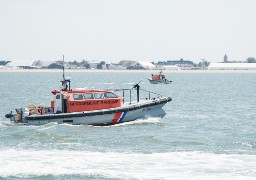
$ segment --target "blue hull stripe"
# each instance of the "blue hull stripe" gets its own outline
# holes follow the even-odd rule
[[[126,112],[123,112],[118,122],[122,122],[122,121],[124,118],[126,114]]]

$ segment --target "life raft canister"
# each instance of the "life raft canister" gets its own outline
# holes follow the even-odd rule
[[[29,113],[30,115],[38,113],[36,111],[37,108],[36,105],[32,104],[28,104],[27,107],[29,111]]]
[[[38,112],[42,115],[45,114],[45,107],[41,105],[38,105],[37,108]]]

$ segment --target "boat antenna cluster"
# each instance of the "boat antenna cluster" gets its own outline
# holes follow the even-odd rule
[[[70,86],[71,82],[71,77],[65,77],[65,73],[64,58],[64,54],[63,56],[63,80],[59,82],[63,83],[62,84],[62,90],[65,91],[69,90],[70,92],[71,88],[71,84]]]
[[[65,81],[65,75],[64,68],[65,70],[64,65],[64,54],[63,56],[63,81]]]
[[[139,102],[139,97],[140,85],[139,85],[142,80],[141,81],[133,86],[133,89],[134,87],[137,91],[137,102]]]

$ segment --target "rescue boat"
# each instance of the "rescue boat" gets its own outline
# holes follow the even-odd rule
[[[151,84],[169,84],[173,81],[171,81],[165,78],[165,75],[162,74],[162,71],[160,71],[159,74],[153,75],[155,74],[150,74],[152,75],[151,79],[148,79]]]
[[[51,92],[53,95],[53,100],[51,100],[50,106],[37,105],[31,104],[22,108],[16,108],[15,112],[11,112],[5,115],[6,118],[9,118],[11,123],[27,125],[43,125],[49,123],[65,123],[75,125],[109,125],[141,119],[149,117],[162,117],[166,114],[162,107],[173,99],[170,97],[163,97],[159,94],[142,89],[140,87],[139,83],[134,85],[131,89],[118,89],[106,90],[84,89],[71,89],[71,77],[64,77],[64,67],[63,72],[62,88],[59,90],[54,90]],[[140,91],[146,92],[149,96],[144,99],[140,99]],[[132,97],[133,91],[136,91],[137,96],[134,102]],[[125,94],[129,94],[129,98],[124,97]],[[123,94],[122,96],[118,96],[118,92]]]

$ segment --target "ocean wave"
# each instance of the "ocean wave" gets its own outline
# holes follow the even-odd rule
[[[0,151],[0,177],[17,177],[21,178],[47,176],[72,176],[86,177],[95,176],[108,178],[133,179],[171,179],[169,178],[200,179],[211,178],[228,179],[251,178],[256,177],[256,155],[226,154],[220,154],[197,152],[198,151],[188,152],[147,153],[149,154],[139,153],[101,152],[83,151],[76,151],[56,150],[48,151],[38,150],[40,151],[28,150],[5,149]]]

